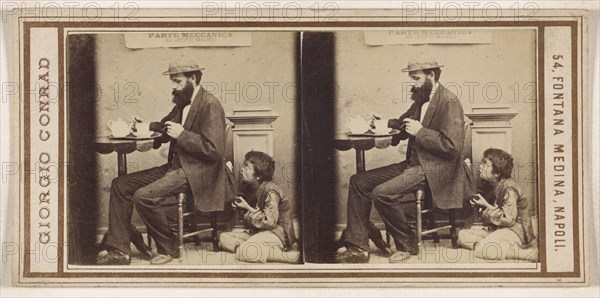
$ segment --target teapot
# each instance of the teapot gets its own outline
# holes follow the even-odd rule
[[[355,116],[347,119],[346,123],[349,129],[352,134],[360,134],[364,133],[368,131],[370,127],[368,121],[359,116]]]
[[[113,137],[124,137],[128,135],[130,133],[131,129],[130,124],[124,120],[123,121],[120,117],[119,120],[115,121],[111,120],[108,121],[108,126],[111,131]]]

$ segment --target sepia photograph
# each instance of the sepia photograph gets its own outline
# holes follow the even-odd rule
[[[74,160],[87,162],[87,167],[71,167],[68,180],[69,202],[67,232],[76,246],[69,257],[69,265],[205,265],[278,262],[295,264],[301,261],[299,238],[301,200],[298,195],[299,183],[296,176],[299,145],[297,130],[296,55],[297,34],[293,32],[181,32],[166,32],[83,34],[75,33],[68,36],[68,118],[70,130],[66,141]]]
[[[586,287],[593,277],[594,201],[590,187],[592,158],[588,60],[588,12],[583,10],[536,10],[484,9],[450,19],[415,15],[412,9],[382,10],[344,10],[322,5],[309,9],[250,10],[258,14],[250,19],[207,9],[148,9],[132,16],[38,20],[24,14],[13,19],[14,80],[23,83],[12,97],[11,163],[4,167],[11,186],[12,238],[3,245],[5,262],[12,264],[13,285],[23,287],[315,287],[338,288],[371,287]]]
[[[537,116],[536,30],[512,28],[505,29],[424,29],[334,32],[335,62],[336,161],[336,234],[342,230],[342,248],[334,254],[334,261],[344,263],[485,263],[489,260],[514,264],[516,260],[536,263],[538,259],[537,224],[538,205],[536,120]]]

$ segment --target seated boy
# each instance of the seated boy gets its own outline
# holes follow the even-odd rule
[[[538,253],[531,220],[528,203],[519,186],[516,182],[510,179],[513,167],[513,158],[505,151],[498,149],[490,148],[485,151],[479,169],[480,176],[483,181],[489,183],[492,189],[488,197],[493,202],[492,206],[480,193],[471,199],[471,204],[480,208],[482,218],[487,225],[483,227],[474,227],[459,232],[458,237],[459,246],[475,250],[475,256],[479,258],[500,260],[509,259],[520,259],[534,261],[538,261]]]
[[[274,172],[274,160],[268,155],[262,152],[250,151],[245,155],[245,159],[240,173],[242,181],[247,187],[246,199],[239,197],[232,203],[233,207],[243,212],[243,218],[249,229],[242,232],[226,232],[221,234],[219,244],[222,250],[236,253],[236,259],[241,261],[264,263],[268,261],[295,263],[299,258],[299,250],[289,250],[297,245],[293,227],[291,204],[280,187],[275,184],[272,180]],[[254,208],[247,202],[256,202]]]

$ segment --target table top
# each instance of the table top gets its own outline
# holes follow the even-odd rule
[[[365,151],[374,148],[384,149],[392,145],[392,137],[400,132],[396,130],[388,135],[382,136],[354,135],[350,135],[347,133],[336,133],[335,138],[335,149],[342,151],[346,151],[352,149],[361,150]]]
[[[97,136],[95,143],[95,151],[102,154],[106,154],[114,152],[121,153],[131,153],[135,151],[145,152],[150,150],[159,148],[161,144],[160,142],[154,142],[155,138],[161,137],[162,133],[152,138],[138,139],[115,139],[108,136]]]

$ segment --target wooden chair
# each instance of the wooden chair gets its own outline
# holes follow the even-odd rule
[[[416,208],[415,215],[415,221],[413,227],[416,231],[417,240],[417,244],[420,252],[422,248],[422,244],[424,236],[431,235],[435,243],[439,243],[440,238],[449,238],[447,237],[440,237],[439,232],[443,230],[450,229],[450,237],[453,248],[458,248],[457,236],[456,213],[457,209],[451,209],[445,210],[434,208],[433,204],[433,200],[429,186],[426,181],[415,187],[414,195],[415,200],[402,201],[400,204],[405,204],[414,203]],[[472,182],[470,165],[472,158],[471,138],[470,131],[471,121],[465,121],[464,128],[463,158],[469,159],[469,163],[462,166],[468,167],[466,179],[470,179]],[[442,214],[448,216],[448,224],[439,226],[436,222],[435,214]],[[389,244],[391,239],[389,232],[386,232],[386,239]],[[427,229],[423,231],[423,220],[427,221]]]
[[[186,193],[179,193],[177,196],[177,218],[176,231],[178,236],[180,253],[184,248],[184,240],[188,238],[194,238],[195,243],[198,247],[201,243],[200,235],[210,232],[212,245],[215,252],[219,251],[218,217],[221,212],[212,212],[206,213],[198,211],[195,207],[193,198],[190,192]],[[227,122],[226,129],[226,137],[225,160],[232,161],[233,157],[233,143],[232,138],[231,125]],[[208,217],[210,222],[210,227],[205,229],[199,229],[200,219],[203,217]],[[234,179],[230,169],[225,166],[227,171],[228,179]]]
[[[197,211],[192,200],[186,200],[192,197],[190,193],[179,193],[177,196],[177,223],[176,227],[179,243],[179,247],[180,253],[184,248],[184,239],[193,237],[197,246],[201,244],[200,235],[210,231],[211,235],[211,241],[213,245],[213,249],[215,252],[219,251],[218,240],[219,242],[218,227],[217,222],[219,212],[209,212],[208,216],[210,220],[210,228],[200,230],[198,229],[199,223],[199,219],[203,216],[207,216],[203,213]],[[186,218],[190,219],[186,222]]]
[[[451,209],[447,210],[448,224],[440,226],[437,225],[435,215],[444,212],[439,209],[433,208],[433,200],[428,186],[426,183],[422,188],[415,191],[416,219],[416,225],[417,243],[420,252],[422,247],[423,237],[431,234],[434,241],[434,243],[439,243],[440,236],[437,232],[448,229],[450,230],[450,237],[453,249],[458,247],[457,239],[456,220],[456,209]],[[423,220],[427,220],[427,229],[423,231]]]
[[[184,243],[186,239],[193,238],[196,246],[201,245],[201,235],[206,234],[210,232],[212,245],[215,252],[219,251],[218,240],[219,242],[219,226],[218,222],[219,216],[225,212],[211,212],[207,213],[198,211],[195,206],[191,191],[184,193],[180,193],[176,195],[176,202],[164,204],[166,208],[177,206],[177,218],[167,216],[171,229],[178,235],[179,249],[182,253],[184,249]],[[233,160],[233,145],[231,129],[231,124],[226,124],[226,138],[225,159],[229,161]],[[209,227],[204,229],[199,229],[202,223],[202,218],[209,218]],[[231,169],[227,169],[229,178],[233,177]],[[151,237],[148,235],[149,246],[151,246]],[[231,216],[223,216],[224,220]]]

